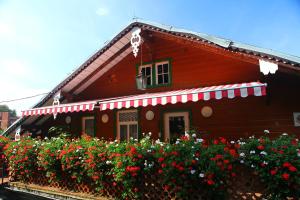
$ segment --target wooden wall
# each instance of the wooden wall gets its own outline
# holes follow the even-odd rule
[[[145,45],[142,47],[143,51],[142,60],[145,62],[149,62],[168,58],[172,58],[172,85],[169,87],[164,87],[149,89],[146,92],[153,92],[178,89],[183,88],[190,88],[202,86],[208,86],[224,84],[257,81],[260,77],[259,67],[255,65],[231,58],[225,57],[205,51],[199,48],[193,47],[187,44],[182,44],[157,37],[151,45],[152,51],[155,53],[150,54],[149,48]],[[136,70],[136,65],[140,63],[141,57],[139,55],[136,59],[131,53],[127,57],[91,85],[79,95],[83,99],[92,99],[119,96],[136,94],[145,92],[146,91],[137,91],[135,82]],[[110,77],[114,77],[112,82]]]
[[[168,58],[172,58],[172,77],[173,81],[171,87],[164,87],[149,89],[145,91],[138,91],[135,84],[136,66],[140,61],[140,57],[135,58],[132,54],[128,56],[91,85],[83,92],[78,96],[83,100],[95,99],[136,94],[140,93],[206,86],[225,84],[257,81],[268,82],[268,97],[251,97],[243,98],[215,100],[204,102],[191,103],[141,108],[140,113],[140,126],[142,132],[152,132],[156,138],[162,130],[162,112],[178,110],[190,110],[192,114],[191,126],[204,133],[208,133],[212,136],[224,136],[232,138],[238,138],[242,136],[249,136],[253,134],[263,134],[263,130],[268,129],[274,136],[285,132],[300,135],[300,127],[294,127],[293,120],[293,112],[300,112],[300,77],[295,75],[282,73],[278,72],[270,77],[264,78],[259,71],[259,66],[231,58],[211,53],[191,45],[166,39],[154,34],[151,45],[143,45],[143,52],[142,59],[146,62]],[[73,133],[80,134],[81,130],[81,117],[91,114],[95,114],[96,122],[97,137],[104,137],[107,139],[114,139],[115,127],[115,116],[114,111],[109,111],[101,112],[97,110],[91,113],[82,113],[72,114],[72,121],[71,125]],[[213,107],[213,115],[209,118],[202,117],[200,112],[201,108],[206,105]],[[54,123],[51,119],[44,127],[60,123],[64,124],[64,117],[67,115],[61,115]],[[145,120],[145,113],[149,110],[155,111],[155,118],[151,121]],[[101,121],[101,116],[104,112],[109,115],[109,122],[104,125]],[[111,77],[114,77],[113,82]]]

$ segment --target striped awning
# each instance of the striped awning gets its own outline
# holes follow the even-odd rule
[[[22,112],[22,116],[33,116],[38,115],[55,114],[73,112],[86,111],[90,111],[94,110],[94,107],[97,102],[98,101],[89,101],[85,102],[80,102],[68,104],[63,104],[55,106],[51,106],[36,108],[23,111]]]
[[[266,93],[266,84],[258,82],[250,82],[252,83],[233,84],[207,87],[190,89],[172,91],[156,93],[148,93],[139,95],[123,97],[112,99],[99,101],[100,110],[129,108],[132,107],[145,107],[149,105],[155,106],[158,105],[164,105],[169,103],[174,104],[178,103],[195,102],[202,100],[206,101],[212,99],[217,99],[227,98],[231,99],[236,97],[259,96],[264,96]]]
[[[106,110],[118,109],[134,107],[141,107],[161,105],[191,102],[195,102],[203,100],[205,101],[213,99],[217,99],[218,100],[224,98],[232,99],[236,97],[258,96],[262,96],[266,95],[266,88],[267,84],[258,82],[252,82],[250,83],[232,84],[226,85],[214,86],[199,88],[170,91],[155,93],[148,93],[137,95],[127,96],[105,99],[84,102],[80,102],[68,104],[63,104],[56,106],[52,106],[36,108],[22,111],[22,116],[31,116],[38,115],[55,114],[73,112],[86,111],[90,111],[94,110],[95,105],[98,104],[101,111]]]

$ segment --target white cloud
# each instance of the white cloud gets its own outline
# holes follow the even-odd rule
[[[102,8],[98,8],[98,10],[96,12],[97,15],[101,16],[105,16],[109,14],[109,9],[104,7],[100,7]]]

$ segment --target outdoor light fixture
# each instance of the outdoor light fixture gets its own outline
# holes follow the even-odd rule
[[[137,88],[140,90],[145,90],[146,88],[147,82],[147,78],[145,76],[144,77],[142,73],[141,73],[136,76],[136,80]]]
[[[203,117],[208,118],[212,116],[213,112],[212,108],[209,106],[205,106],[201,109],[201,113]]]

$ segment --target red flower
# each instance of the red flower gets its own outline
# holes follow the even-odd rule
[[[284,164],[283,162],[283,167],[290,168],[288,167],[292,166],[289,162],[285,162]]]
[[[162,165],[161,163],[161,167],[164,168],[167,166],[164,162]]]
[[[166,185],[163,187],[165,191],[169,191],[170,187],[169,185]]]
[[[225,138],[221,137],[219,138],[221,143],[226,144],[227,140]]]
[[[224,164],[228,164],[230,161],[228,160],[224,160]]]
[[[215,182],[213,180],[209,179],[207,181],[208,186],[209,185],[213,185]]]
[[[228,166],[228,170],[232,170],[232,168],[233,168],[231,164],[229,165]]]
[[[138,154],[138,158],[142,159],[140,158],[144,157],[140,154]]]
[[[257,145],[257,149],[262,150],[264,150],[264,146],[263,145],[259,145],[258,147]]]
[[[218,153],[215,157],[216,160],[224,158],[223,157],[223,155],[219,154]]]
[[[177,165],[175,161],[174,161],[170,164],[174,167],[176,167],[176,165]]]
[[[270,174],[274,176],[277,172],[277,171],[278,170],[274,169],[270,171]]]
[[[184,169],[184,167],[180,166],[178,168],[179,171],[183,171]]]
[[[214,144],[216,145],[220,142],[218,140],[214,140],[213,143]]]
[[[131,153],[134,154],[137,152],[136,148],[135,147],[131,147],[130,150]]]
[[[158,173],[161,174],[163,173],[163,170],[160,169],[159,171],[158,169]]]
[[[297,168],[293,166],[290,166],[289,169],[289,171],[294,172],[298,171],[297,170]]]
[[[231,155],[231,156],[236,157],[238,156],[236,150],[234,149],[230,149],[229,152]]]
[[[164,158],[160,157],[158,160],[158,162],[163,162],[164,160]]]
[[[287,181],[288,180],[290,175],[286,173],[284,173],[283,175],[282,173],[282,178]]]
[[[236,175],[236,173],[232,172],[231,175],[233,177],[237,176]]]

